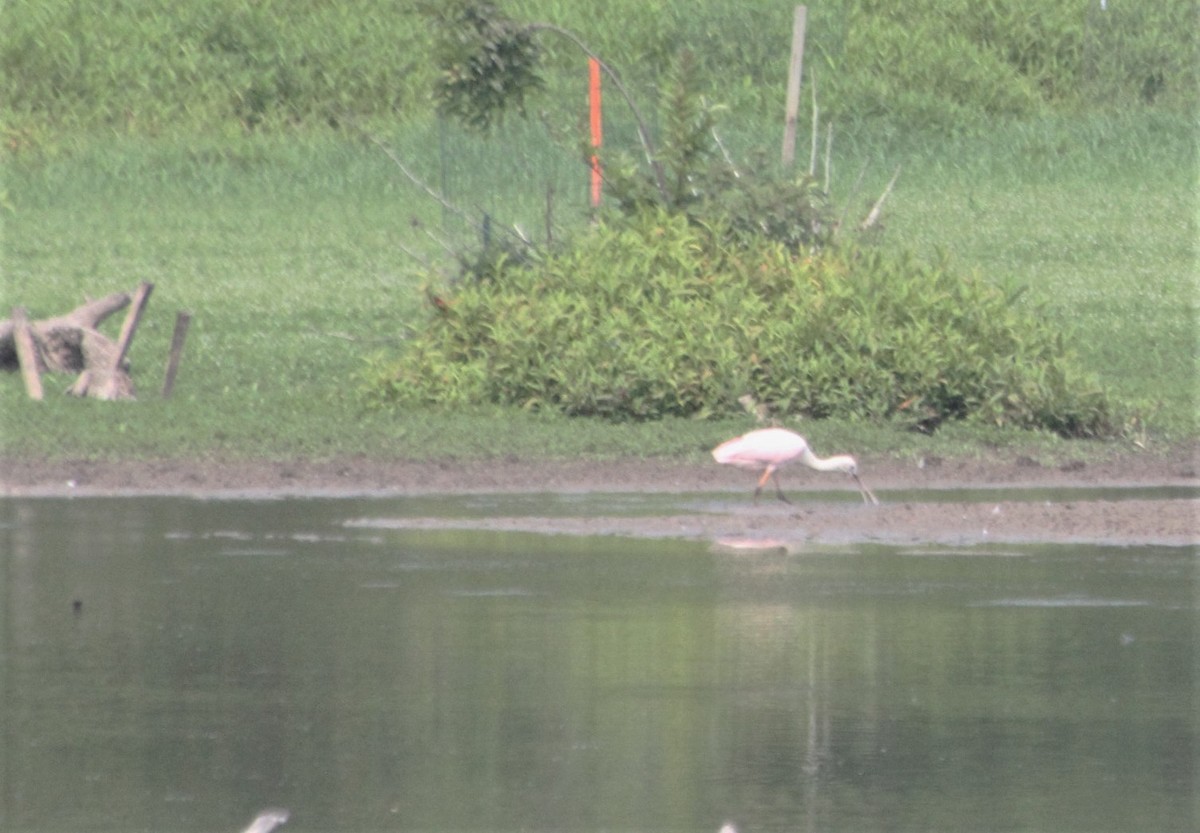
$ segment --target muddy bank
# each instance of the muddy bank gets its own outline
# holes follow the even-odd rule
[[[279,461],[188,459],[114,462],[0,459],[0,494],[11,496],[179,495],[199,498],[569,492],[667,492],[680,494],[679,509],[657,517],[498,517],[464,520],[419,518],[402,521],[405,528],[474,528],[545,533],[695,538],[723,542],[731,549],[758,546],[794,547],[813,541],[931,542],[953,544],[1015,541],[1090,541],[1123,544],[1193,545],[1200,541],[1197,448],[1185,448],[1161,454],[1119,453],[1102,460],[1049,463],[1026,457],[979,459],[899,458],[862,459],[863,477],[880,496],[883,505],[871,508],[851,501],[814,499],[812,492],[855,491],[848,478],[794,469],[783,472],[783,485],[798,498],[792,507],[766,497],[756,505],[750,499],[754,475],[709,463],[656,459],[532,462],[518,459],[418,461],[356,458]],[[1171,499],[1115,499],[1105,488],[1176,487]],[[1071,489],[1070,499],[1022,499],[1021,489]],[[987,500],[954,501],[956,491],[987,489]],[[913,494],[938,489],[935,501]]]
[[[203,496],[221,493],[314,494],[521,492],[564,491],[680,492],[752,490],[754,475],[714,464],[711,460],[638,459],[529,461],[517,458],[417,461],[371,457],[351,457],[325,460],[229,460],[189,458],[155,460],[101,461],[0,458],[0,495],[153,493]],[[860,458],[864,480],[874,489],[936,489],[1012,487],[1067,487],[1200,485],[1200,448],[1182,447],[1154,454],[1116,451],[1099,460],[1044,461],[1025,456],[1005,456],[999,452],[987,459],[940,458],[935,456]],[[853,488],[842,475],[814,473],[798,466],[780,473],[784,487],[804,490]]]

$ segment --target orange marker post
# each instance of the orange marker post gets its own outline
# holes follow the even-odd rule
[[[594,151],[591,157],[591,205],[594,210],[600,203],[602,184],[602,175],[598,151],[602,144],[601,89],[601,73],[599,61],[594,58],[589,58],[589,92],[591,143]]]

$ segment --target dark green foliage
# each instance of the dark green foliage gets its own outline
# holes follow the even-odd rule
[[[740,247],[759,239],[777,241],[795,252],[807,247],[824,245],[832,237],[835,219],[826,195],[812,177],[802,174],[789,178],[780,177],[772,164],[763,159],[760,152],[749,164],[734,166],[721,160],[707,159],[702,167],[693,170],[687,180],[692,190],[675,203],[664,204],[654,187],[650,175],[626,158],[621,166],[606,168],[606,183],[621,215],[636,216],[648,210],[660,209],[685,216],[693,223],[721,229],[729,245]]]
[[[525,95],[543,86],[538,70],[539,52],[532,32],[503,15],[493,4],[475,0],[423,3],[423,10],[436,24],[439,34],[435,57],[439,72],[433,93],[442,111],[477,129],[485,129],[500,118],[509,106],[523,114]]]
[[[834,220],[827,196],[811,176],[780,177],[777,164],[767,160],[761,150],[745,165],[723,156],[716,141],[717,108],[709,104],[700,92],[693,53],[683,50],[664,77],[663,98],[660,108],[664,125],[654,153],[666,187],[660,190],[651,170],[626,154],[604,159],[606,192],[620,214],[635,217],[650,209],[685,215],[691,222],[711,228],[721,228],[729,245],[744,246],[760,239],[780,242],[793,251],[827,242],[834,231]]]
[[[1114,428],[1106,394],[1075,364],[1058,331],[1025,306],[979,278],[956,275],[945,263],[931,264],[850,248],[832,248],[804,257],[766,240],[736,249],[727,246],[728,228],[700,226],[682,216],[648,211],[617,226],[599,225],[566,252],[525,267],[500,268],[494,280],[466,285],[442,304],[397,360],[373,359],[363,377],[368,395],[378,403],[502,403],[619,420],[738,414],[747,393],[779,415],[831,416],[899,420],[926,431],[947,419],[974,419],[996,424],[1046,428],[1070,436],[1108,435]]]

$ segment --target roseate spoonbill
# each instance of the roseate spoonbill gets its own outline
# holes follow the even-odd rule
[[[774,481],[779,499],[786,503],[792,503],[783,493],[776,475],[777,469],[796,460],[817,471],[839,471],[848,474],[856,481],[865,503],[878,504],[878,500],[859,478],[856,459],[849,455],[838,455],[823,459],[814,454],[803,437],[796,433],[782,428],[765,428],[751,431],[722,443],[712,450],[712,454],[716,462],[754,470],[763,470],[754,494],[756,502],[768,478]]]
[[[272,808],[261,811],[243,833],[269,833],[276,827],[286,822],[289,817],[289,811],[281,808]]]

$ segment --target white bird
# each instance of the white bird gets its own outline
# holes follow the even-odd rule
[[[243,833],[268,833],[278,826],[283,824],[289,819],[289,811],[281,808],[269,808],[260,812]]]
[[[817,471],[838,471],[850,475],[858,486],[865,503],[878,504],[878,500],[859,478],[856,459],[849,455],[838,455],[823,459],[814,454],[803,437],[789,430],[780,428],[767,428],[752,431],[724,442],[713,449],[712,454],[716,462],[753,470],[763,470],[754,494],[756,502],[768,478],[774,481],[779,499],[786,503],[791,503],[783,493],[776,475],[777,469],[796,460]]]

